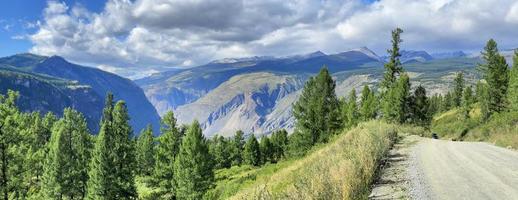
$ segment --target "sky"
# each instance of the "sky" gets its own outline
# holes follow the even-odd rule
[[[335,53],[365,46],[383,56],[390,45],[390,31],[396,27],[404,29],[402,49],[411,50],[425,50],[429,52],[440,52],[461,50],[469,52],[479,52],[489,38],[495,38],[501,49],[518,48],[518,1],[514,0],[49,0],[1,0],[0,5],[0,57],[18,53],[27,52],[43,55],[60,55],[73,62],[92,66],[129,77],[140,76],[175,67],[188,67],[203,64],[215,59],[261,55],[284,56],[308,53],[320,50],[326,53]]]

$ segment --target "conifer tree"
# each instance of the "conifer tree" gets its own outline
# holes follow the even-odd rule
[[[244,143],[244,133],[240,130],[238,130],[235,134],[232,141],[230,143],[230,150],[231,165],[234,166],[240,166],[242,162],[242,155]]]
[[[210,143],[210,146],[209,151],[212,156],[214,160],[215,169],[227,168],[231,166],[231,164],[229,148],[228,142],[223,136],[215,135]]]
[[[175,158],[179,151],[183,135],[181,131],[177,127],[177,121],[172,111],[168,111],[163,117],[161,121],[161,136],[158,137],[158,141],[155,160],[155,164],[153,177],[159,188],[164,198],[172,198],[174,195],[174,164]]]
[[[396,83],[398,75],[403,71],[402,65],[400,61],[400,44],[402,40],[400,36],[403,32],[403,30],[399,28],[396,28],[396,29],[392,31],[392,48],[388,50],[387,51],[390,56],[389,61],[384,65],[385,69],[384,77],[381,83],[381,87],[383,91],[386,91],[390,88]]]
[[[115,180],[116,196],[119,198],[127,198],[136,197],[136,192],[134,176],[134,171],[136,162],[135,159],[134,147],[132,142],[133,132],[129,122],[130,119],[126,105],[124,101],[118,101],[115,106],[112,114],[113,120],[111,128],[113,135],[114,142],[113,151],[114,155],[113,160],[113,164]]]
[[[91,145],[90,136],[87,130],[86,121],[82,114],[69,108],[66,108],[62,119],[57,122],[52,131],[52,135],[49,147],[49,151],[44,168],[43,185],[43,189],[46,199],[77,198],[84,198],[86,194],[86,188],[88,177],[87,166],[89,162]]]
[[[411,109],[409,98],[410,83],[408,75],[404,72],[399,78],[393,88],[389,88],[384,98],[383,113],[383,117],[387,120],[393,122],[404,123],[408,119],[411,112],[410,107]]]
[[[243,162],[249,165],[258,166],[261,164],[261,153],[258,141],[254,135],[251,135],[244,146],[243,155]]]
[[[17,144],[20,139],[16,133],[17,123],[16,116],[19,115],[19,111],[15,104],[16,100],[20,93],[9,90],[6,96],[0,94],[0,170],[0,191],[3,199],[6,200],[9,198],[9,194],[13,189],[13,177],[10,172],[17,163],[13,162],[12,160],[14,156],[13,154],[12,147]]]
[[[375,95],[373,91],[372,92],[368,85],[365,85],[362,91],[361,102],[360,106],[359,113],[361,120],[365,121],[376,118],[377,112],[377,100]]]
[[[349,101],[343,100],[342,107],[342,113],[343,127],[347,129],[352,127],[356,125],[358,123],[359,113],[358,114],[357,98],[355,89],[353,88],[350,93],[349,96]]]
[[[260,152],[261,158],[261,163],[273,162],[273,146],[269,137],[265,136],[264,135],[261,139],[260,144],[260,148],[261,154]]]
[[[152,173],[155,165],[154,160],[154,146],[153,133],[152,126],[148,125],[140,134],[137,141],[136,155],[137,167],[137,174],[141,176],[150,176]]]
[[[429,111],[430,104],[428,98],[426,94],[426,90],[423,86],[419,85],[415,90],[412,99],[412,111],[413,109],[412,116],[413,122],[418,125],[424,127],[429,127],[429,125],[431,121],[431,115]]]
[[[212,187],[214,177],[210,155],[209,155],[207,143],[202,133],[201,127],[197,121],[194,121],[182,141],[179,152],[175,161],[174,170],[174,174],[177,188],[176,189],[176,196],[180,199],[201,199],[208,189]]]
[[[89,167],[89,178],[87,184],[87,199],[92,200],[104,200],[115,199],[116,195],[115,182],[112,155],[111,149],[113,145],[113,136],[109,133],[110,127],[109,129],[110,124],[107,120],[103,120],[101,124],[101,128],[96,140],[92,154],[92,158]]]
[[[491,113],[492,113],[489,105],[490,105],[489,101],[490,101],[488,85],[487,83],[480,81],[479,82],[477,85],[477,95],[479,98],[480,105],[481,109],[482,118],[480,118],[484,121],[488,119],[491,115]]]
[[[288,141],[288,134],[286,130],[282,129],[274,132],[271,137],[271,141],[273,148],[273,159],[275,163],[286,156],[285,153],[287,149]]]
[[[514,50],[513,62],[513,66],[510,72],[508,98],[510,109],[510,110],[515,112],[518,111],[518,50]]]
[[[306,83],[300,97],[293,107],[293,114],[296,120],[296,124],[295,126],[297,130],[295,134],[307,134],[311,135],[311,142],[301,141],[299,142],[314,144],[317,142],[323,142],[327,141],[331,134],[335,133],[341,128],[340,112],[339,108],[340,104],[336,96],[335,90],[336,84],[332,78],[327,68],[328,67],[323,67],[317,76],[309,79]],[[299,137],[303,139],[307,137]],[[302,145],[294,145],[298,147]]]
[[[465,83],[464,78],[463,72],[458,72],[454,80],[453,100],[453,107],[457,107],[461,106],[463,93]]]
[[[489,112],[486,114],[490,115],[495,112],[499,112],[504,110],[507,105],[506,101],[509,78],[508,71],[508,66],[504,57],[500,55],[497,47],[497,43],[491,38],[487,43],[482,53],[482,57],[485,62],[484,64],[479,65],[479,69],[483,72],[483,76],[487,83],[487,89],[486,87],[488,93],[487,98],[482,102],[487,103],[486,108],[487,106]]]
[[[469,115],[472,108],[472,104],[474,103],[474,100],[472,88],[473,87],[469,86],[464,90],[462,101],[462,108],[464,115],[465,119],[469,118]]]

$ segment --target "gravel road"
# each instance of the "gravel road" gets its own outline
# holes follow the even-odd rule
[[[409,178],[409,192],[412,199],[453,199],[457,200],[462,199],[476,200],[477,199],[496,199],[500,200],[513,199],[518,199],[518,152],[494,146],[486,143],[476,142],[456,142],[441,140],[426,139],[422,138],[412,149],[409,158],[409,165],[407,171],[407,175]]]

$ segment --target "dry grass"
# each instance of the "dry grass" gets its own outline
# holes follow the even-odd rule
[[[345,133],[338,136],[329,144],[313,152],[309,155],[274,173],[267,179],[257,182],[252,186],[247,189],[242,190],[230,199],[366,199],[368,195],[370,185],[379,162],[391,146],[396,136],[396,126],[377,121],[372,121],[361,124],[357,127]]]

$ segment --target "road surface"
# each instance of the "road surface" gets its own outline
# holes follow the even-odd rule
[[[467,199],[471,200],[484,199],[506,200],[511,199],[518,200],[518,152],[481,142],[457,142],[420,138],[416,136],[407,136],[391,154],[401,158],[391,160],[389,155],[388,165],[382,172],[380,178],[374,186],[370,199],[421,199],[456,200]]]

